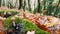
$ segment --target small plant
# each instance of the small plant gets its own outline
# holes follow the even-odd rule
[[[19,14],[18,13],[18,12],[14,10],[9,10],[9,12],[13,15]]]
[[[2,10],[0,10],[0,14],[4,14],[4,11]]]
[[[5,20],[4,25],[5,26],[3,27],[8,28],[11,21],[11,17],[9,17]]]

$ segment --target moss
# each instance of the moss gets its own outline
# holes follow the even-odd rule
[[[34,24],[30,21],[26,19],[18,18],[17,17],[15,23],[23,25],[22,26],[22,32],[24,32],[24,33],[28,31],[32,31],[35,30],[36,32],[36,34],[49,34],[49,33],[41,29]],[[11,18],[10,20],[11,17],[8,18],[6,20],[4,26],[7,27],[9,26],[10,27],[9,25],[11,21]]]
[[[0,14],[4,14],[4,11],[2,10],[0,10]]]

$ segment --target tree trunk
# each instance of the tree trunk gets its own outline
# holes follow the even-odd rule
[[[27,0],[24,0],[23,10],[25,11],[26,1]]]
[[[28,4],[29,10],[30,12],[31,10],[30,0],[28,0]]]
[[[37,10],[39,14],[41,11],[40,0],[38,0],[38,7]]]
[[[19,9],[23,8],[22,7],[22,0],[19,0]]]
[[[46,0],[44,0],[44,9],[42,10],[47,10],[45,9],[46,7]]]
[[[0,1],[0,8],[1,6],[1,0]]]

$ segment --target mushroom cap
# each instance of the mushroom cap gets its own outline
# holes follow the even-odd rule
[[[12,17],[11,20],[14,21],[15,21],[15,17]]]
[[[1,20],[4,18],[0,17],[0,21]]]
[[[7,18],[2,18],[2,21],[5,21],[6,19]]]

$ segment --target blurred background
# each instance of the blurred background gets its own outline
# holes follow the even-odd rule
[[[24,32],[23,34],[27,31],[27,32],[32,30],[36,30],[36,34],[42,34],[42,33],[45,34],[46,32],[42,30],[45,30],[53,34],[53,33],[56,34],[57,32],[59,32],[59,34],[60,34],[60,0],[0,0],[0,15],[1,17],[0,17],[0,26],[2,26],[2,27],[0,27],[1,28],[1,31],[0,34],[4,32],[5,33],[8,32],[9,33],[10,32],[14,33],[15,31],[17,31],[16,28],[13,27],[18,27],[18,25],[20,30],[24,30],[22,32]],[[21,26],[22,27],[22,29],[20,29],[20,25],[23,25]],[[18,24],[15,26],[13,24],[15,24],[15,23]],[[45,26],[49,26],[46,29]],[[33,25],[34,22],[36,25]],[[49,31],[48,28],[51,28]],[[20,31],[17,32],[17,33],[20,33]],[[30,22],[31,19],[32,23]],[[43,25],[40,24],[44,23]],[[15,17],[18,17],[18,18],[15,18]],[[55,18],[55,17],[58,17],[58,18]],[[27,13],[28,11],[29,13]],[[22,18],[21,20],[20,18]],[[48,25],[46,25],[47,23]],[[3,28],[4,26],[5,28]],[[52,31],[50,32],[50,30]],[[57,31],[54,31],[57,30]],[[46,16],[46,15],[48,15]],[[15,20],[17,20],[15,21]],[[14,23],[12,24],[12,23]],[[37,27],[37,26],[39,26]],[[38,28],[38,27],[40,27]],[[5,28],[7,28],[5,29]],[[5,31],[7,31],[5,32]],[[26,13],[25,13],[26,12]],[[12,17],[13,17],[13,18]],[[12,19],[11,19],[12,18]],[[26,20],[25,20],[26,19]],[[11,23],[11,24],[10,23]],[[28,23],[28,24],[27,23]],[[37,24],[36,23],[37,23]],[[26,24],[27,24],[27,25]],[[45,25],[44,24],[45,24]],[[5,27],[6,26],[6,27]],[[4,30],[3,29],[4,29]],[[9,30],[8,29],[9,29]],[[10,30],[11,29],[11,30]],[[15,29],[15,30],[14,30]],[[2,31],[3,30],[3,31]],[[7,30],[8,30],[8,31]],[[13,30],[14,30],[14,31]],[[12,31],[13,31],[13,32]],[[48,33],[47,34],[48,34]]]
[[[42,14],[43,12],[43,15],[49,15],[57,17],[60,17],[60,0],[0,0],[0,7],[4,6],[9,8],[12,9],[12,8],[19,9],[24,9],[22,10],[26,11],[36,14],[34,13],[38,13]]]

